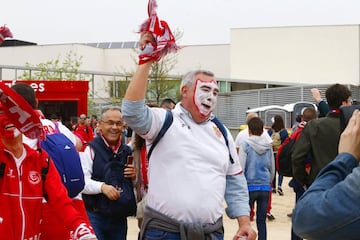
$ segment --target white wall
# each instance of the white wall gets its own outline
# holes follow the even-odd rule
[[[342,26],[324,26],[290,27],[254,28],[232,29],[230,49],[231,78],[239,79],[260,80],[265,80],[279,82],[322,84],[341,82],[350,84],[359,85],[359,25],[346,25]]]
[[[208,70],[213,72],[217,78],[230,78],[230,44],[223,44],[221,45],[206,45],[186,46],[178,51],[178,62],[175,68],[171,74],[176,75],[182,75],[189,71],[200,69]]]
[[[212,71],[220,79],[232,79],[232,81],[252,82],[259,81],[295,83],[327,84],[337,82],[347,84],[359,85],[360,62],[359,57],[359,25],[346,25],[342,26],[325,26],[258,28],[231,29],[231,44],[185,46],[176,54],[177,64],[169,75],[182,75],[190,70],[199,69],[206,69]],[[27,62],[34,66],[38,64],[59,58],[61,63],[68,52],[75,52],[78,57],[82,56],[82,64],[79,70],[115,73],[134,72],[136,67],[133,59],[137,60],[137,53],[132,49],[103,49],[80,44],[56,44],[52,45],[0,47],[0,65],[24,66]],[[97,97],[108,98],[106,82],[113,79],[112,77],[96,76],[94,89]],[[2,78],[12,80],[16,78],[13,70],[2,70]],[[90,92],[93,87],[90,83]]]

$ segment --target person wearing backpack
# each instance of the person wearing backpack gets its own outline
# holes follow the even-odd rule
[[[148,170],[149,182],[146,205],[139,239],[152,239],[157,238],[178,240],[183,239],[224,239],[223,224],[224,198],[227,204],[226,214],[231,218],[237,219],[238,227],[234,235],[234,240],[246,236],[248,240],[256,239],[256,233],[251,226],[249,215],[249,198],[246,180],[239,162],[234,142],[229,130],[223,126],[219,127],[211,120],[216,118],[212,113],[216,105],[219,87],[212,72],[201,70],[195,70],[184,75],[180,88],[181,100],[171,112],[173,122],[152,152]],[[122,111],[124,119],[135,132],[145,139],[149,150],[154,143],[169,115],[169,111],[161,108],[151,108],[145,105],[145,96],[150,69],[155,60],[152,55],[147,58],[140,54],[140,63],[128,87],[122,103]],[[148,50],[157,45],[152,33],[145,31],[140,36],[139,48]],[[225,135],[220,130],[224,129]]]
[[[76,136],[65,126],[60,122],[55,123],[50,120],[45,118],[41,111],[37,109],[38,103],[35,92],[31,86],[27,84],[23,83],[16,83],[10,88],[23,97],[28,104],[34,109],[42,124],[45,135],[50,135],[58,133],[65,135],[68,141],[70,148],[72,143],[76,148],[79,148]],[[48,206],[44,199],[43,214],[43,218],[41,226],[41,235],[42,239],[48,240],[57,239],[62,239],[67,240],[71,234],[71,230],[64,226],[54,212],[54,209]],[[87,221],[90,225],[83,202],[80,195],[79,195],[72,198],[73,203],[76,208],[80,213]],[[41,146],[39,139],[31,139],[24,135],[23,136],[23,142],[28,145],[33,149],[37,150],[42,151]],[[82,171],[79,156],[73,156],[73,161],[79,161],[75,163],[77,164],[65,167],[70,170],[75,168],[75,166],[81,167],[77,171]]]
[[[285,126],[283,118],[279,115],[275,115],[272,119],[273,123],[271,127],[268,131],[269,136],[271,137],[273,141],[272,143],[274,155],[274,159],[276,158],[276,154],[278,149],[288,136],[288,132]],[[284,194],[282,188],[283,176],[279,174],[278,173],[278,177],[277,190],[276,187],[276,173],[272,184],[272,192],[274,193],[278,192],[281,196]]]
[[[315,179],[320,170],[335,158],[338,152],[337,147],[339,142],[340,130],[340,106],[351,106],[351,92],[347,86],[340,84],[333,84],[327,88],[325,94],[328,105],[330,109],[326,116],[311,121],[307,123],[294,147],[291,157],[292,159],[292,166],[294,178],[306,188],[310,186]],[[311,151],[313,157],[312,159],[310,172],[306,172],[306,159],[309,151]]]
[[[307,123],[312,120],[317,118],[318,114],[316,110],[312,107],[307,107],[302,110],[301,116],[301,120],[297,127],[294,131],[289,137],[290,139],[294,139],[294,143],[289,151],[290,151],[288,156],[290,157],[288,160],[291,164],[292,160],[291,160],[291,153],[293,149],[296,144],[296,142],[300,137],[302,131]],[[295,193],[295,206],[298,201],[305,191],[305,189],[293,176],[292,178],[288,184],[293,190]],[[309,170],[310,172],[312,156],[310,151],[306,160],[306,166],[308,172]],[[300,240],[303,239],[296,235],[292,227],[291,232],[291,240]],[[292,218],[292,213],[291,213],[287,215]],[[276,156],[279,157],[279,154]],[[285,144],[286,140],[284,143]]]
[[[116,107],[107,107],[102,109],[99,122],[100,135],[95,137],[93,141],[89,142],[83,154],[81,154],[85,177],[86,184],[82,194],[88,216],[97,236],[99,240],[106,240],[110,239],[125,240],[127,235],[127,217],[136,215],[136,203],[133,184],[132,182],[136,176],[136,171],[133,163],[128,161],[132,159],[132,150],[128,145],[122,144],[121,137],[124,122],[122,116],[120,108]]]
[[[360,134],[360,110],[355,110],[352,115],[347,126],[340,136],[338,147],[338,153],[335,158],[320,171],[315,180],[299,200],[294,210],[292,221],[294,230],[297,234],[305,239],[329,240],[348,239],[359,239],[360,231],[359,205],[360,199]]]
[[[48,207],[53,210],[54,217],[60,219],[60,224],[68,229],[67,239],[76,239],[80,240],[89,239],[96,239],[94,232],[83,216],[75,208],[72,201],[67,195],[67,191],[61,181],[60,177],[54,164],[45,151],[40,152],[23,143],[23,135],[19,130],[26,131],[26,126],[15,127],[18,116],[12,119],[9,108],[2,105],[0,112],[0,204],[0,235],[2,239],[22,240],[25,239],[42,239],[42,225],[44,206],[41,199],[46,198]],[[16,109],[12,107],[12,111],[16,110],[19,115],[29,118],[39,120],[32,108],[23,99],[17,103],[18,105]],[[31,112],[24,110],[28,108]],[[51,226],[56,229],[57,226]],[[72,235],[69,234],[71,229]]]

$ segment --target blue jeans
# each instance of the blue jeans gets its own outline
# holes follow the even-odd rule
[[[144,240],[181,240],[180,233],[168,232],[160,230],[154,229],[146,229],[144,235]],[[222,234],[218,233],[213,233],[213,236],[214,234],[216,240],[223,240],[224,238],[224,236]]]
[[[127,219],[125,218],[113,218],[98,212],[87,211],[88,216],[92,226],[94,230],[98,240],[126,240],[127,232]]]
[[[274,178],[272,182],[272,188],[275,189],[277,188],[275,187],[283,187],[282,186],[283,180],[283,176],[279,174],[277,170],[275,170],[275,173]],[[278,181],[277,186],[276,185],[276,174],[278,174]],[[276,153],[274,153],[274,161],[276,158]]]
[[[249,194],[249,198],[250,208],[254,208],[254,204],[256,201],[256,221],[258,233],[258,240],[266,240],[267,238],[266,219],[267,213],[267,209],[269,198],[269,192],[267,191],[250,191]]]
[[[302,185],[294,178],[292,178],[289,183],[288,185],[293,188],[294,191],[296,195],[295,196],[295,204],[297,203],[300,198],[304,193],[305,191]],[[295,233],[292,228],[291,231],[291,240],[301,240],[304,238],[301,238],[295,234]]]

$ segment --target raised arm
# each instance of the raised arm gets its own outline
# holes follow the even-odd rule
[[[148,61],[148,62],[138,65],[138,67],[129,85],[125,95],[124,99],[130,101],[135,101],[145,99],[145,95],[147,87],[147,83],[150,69],[153,62],[154,61]],[[155,41],[151,33],[147,32],[143,32],[141,36],[139,43],[140,48],[142,51],[146,51],[146,47],[152,44],[155,44]]]

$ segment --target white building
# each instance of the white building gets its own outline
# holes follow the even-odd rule
[[[170,75],[179,76],[190,70],[199,69],[207,69],[213,71],[219,80],[225,82],[226,87],[221,89],[233,91],[266,88],[274,86],[307,85],[307,84],[318,85],[337,83],[355,86],[360,86],[360,25],[334,25],[330,26],[271,27],[263,28],[237,28],[231,29],[231,39],[230,44],[201,45],[184,46],[177,54],[177,63]],[[29,62],[32,66],[59,58],[61,62],[69,52],[75,53],[78,57],[82,57],[81,71],[97,73],[93,75],[94,80],[90,88],[94,97],[94,101],[100,103],[109,96],[106,82],[114,79],[111,75],[134,71],[136,66],[134,61],[137,57],[134,49],[138,43],[130,42],[120,43],[78,44],[33,45],[27,46],[0,47],[0,79],[14,80],[21,74],[21,70],[12,70],[12,66],[23,67]],[[249,104],[243,106],[244,110]]]

